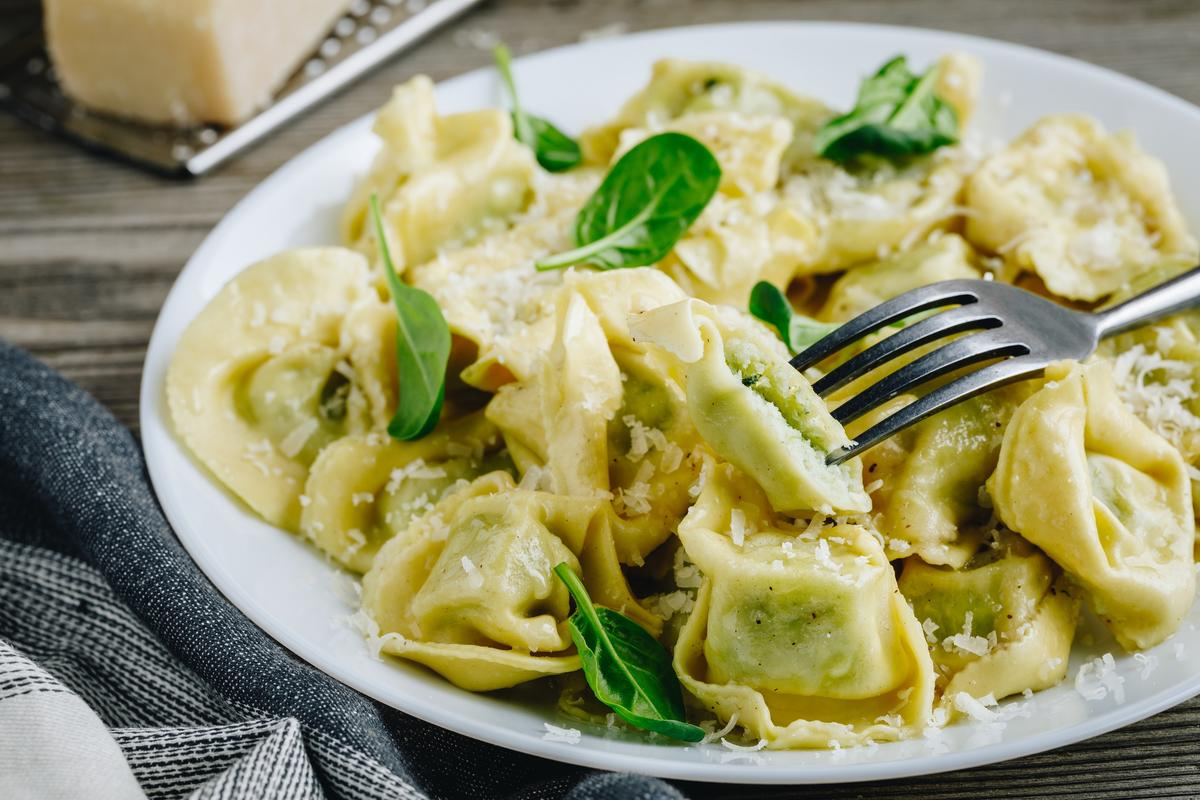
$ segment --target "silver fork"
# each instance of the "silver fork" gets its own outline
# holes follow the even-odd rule
[[[951,280],[924,286],[895,297],[846,322],[790,360],[795,369],[803,371],[870,333],[917,313],[953,306],[905,327],[836,367],[812,385],[822,398],[898,356],[952,334],[974,331],[912,361],[832,410],[832,415],[844,426],[903,393],[929,381],[980,362],[995,361],[931,391],[866,430],[856,440],[827,454],[827,464],[838,465],[903,429],[950,406],[997,387],[1042,374],[1047,365],[1060,359],[1082,360],[1094,352],[1100,340],[1200,304],[1200,267],[1196,267],[1112,308],[1094,313],[1074,311],[1013,285],[984,280]]]

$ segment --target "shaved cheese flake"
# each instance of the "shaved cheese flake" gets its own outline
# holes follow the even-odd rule
[[[756,744],[747,746],[739,745],[730,741],[726,738],[722,736],[721,741],[722,745],[727,749],[739,752],[756,752],[765,748],[768,743],[766,739],[760,739]]]
[[[318,430],[319,424],[316,419],[309,418],[297,425],[279,444],[280,452],[288,458],[294,458],[298,455],[312,435]]]
[[[963,631],[947,637],[942,642],[942,648],[949,652],[956,649],[965,654],[977,656],[982,656],[990,652],[995,643],[995,637],[984,637],[972,635],[973,619],[973,613],[968,611],[965,616]]]
[[[998,715],[987,707],[985,703],[966,692],[959,692],[952,698],[955,709],[965,714],[973,720],[981,722],[995,722]],[[991,697],[991,703],[995,705],[995,699]]]
[[[714,730],[706,734],[701,741],[703,743],[710,743],[721,740],[733,731],[737,724],[738,720],[738,712],[735,711],[723,727],[718,730]],[[715,723],[709,722],[706,724],[715,729]]]
[[[475,589],[479,589],[483,587],[484,583],[484,578],[482,573],[479,569],[469,557],[464,555],[461,559],[461,564],[463,569],[467,576],[468,585]]]
[[[1089,701],[1100,701],[1111,694],[1119,705],[1124,702],[1124,678],[1117,673],[1114,659],[1111,653],[1106,654],[1081,665],[1076,674],[1074,683],[1076,691]]]
[[[544,741],[557,742],[571,744],[577,744],[581,741],[582,733],[578,729],[560,727],[547,722],[543,724],[546,732],[541,736]]]
[[[745,535],[747,531],[745,513],[741,508],[735,508],[730,511],[730,531],[734,544],[741,548],[744,545]]]
[[[1133,658],[1140,664],[1139,677],[1143,680],[1147,679],[1157,667],[1159,662],[1157,656],[1143,653],[1134,653]]]

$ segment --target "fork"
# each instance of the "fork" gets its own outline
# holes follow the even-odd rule
[[[841,325],[792,359],[793,366],[802,372],[865,336],[915,314],[948,307],[907,326],[837,366],[812,385],[822,398],[891,360],[924,345],[954,334],[972,332],[910,362],[835,408],[832,416],[844,426],[901,394],[939,377],[985,361],[994,362],[933,389],[866,430],[855,440],[829,453],[826,460],[831,466],[842,463],[896,433],[948,407],[1005,384],[1041,375],[1050,363],[1060,360],[1082,360],[1093,353],[1101,340],[1200,304],[1200,267],[1196,267],[1114,307],[1094,313],[1072,310],[1013,285],[978,279],[949,280],[924,286],[892,298]]]

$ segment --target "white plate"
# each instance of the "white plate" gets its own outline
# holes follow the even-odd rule
[[[432,673],[404,662],[372,660],[358,634],[348,626],[350,581],[304,543],[258,520],[195,465],[171,431],[163,390],[168,360],[183,329],[228,280],[253,261],[290,247],[335,242],[337,213],[356,178],[366,170],[378,145],[370,133],[370,117],[346,125],[289,162],[247,196],[212,232],[183,270],[158,319],[148,351],[141,394],[141,427],[150,473],[161,502],[182,543],[216,586],[258,625],[294,653],[340,681],[384,703],[438,725],[501,746],[580,765],[691,780],[756,783],[806,783],[856,781],[924,774],[985,764],[1070,744],[1146,717],[1200,693],[1200,675],[1184,654],[1200,654],[1197,607],[1174,638],[1149,653],[1155,667],[1118,654],[1125,697],[1088,701],[1068,682],[1027,702],[1028,715],[1002,725],[962,724],[946,729],[944,749],[923,740],[848,751],[734,753],[718,745],[688,746],[582,726],[560,718],[519,691],[479,696],[458,690]],[[573,131],[602,120],[646,80],[652,61],[665,56],[724,60],[763,70],[799,91],[845,108],[861,78],[896,53],[906,53],[921,67],[949,49],[967,50],[982,58],[985,68],[984,100],[976,123],[989,133],[1011,138],[1041,115],[1067,111],[1092,113],[1110,128],[1135,130],[1144,148],[1167,162],[1174,186],[1195,228],[1200,208],[1200,163],[1193,150],[1200,137],[1200,109],[1130,78],[1060,56],[979,38],[917,29],[842,24],[760,23],[706,26],[645,33],[561,48],[519,60],[516,70],[525,103]],[[441,112],[453,112],[499,104],[495,73],[485,69],[447,81],[436,90]],[[545,721],[584,730],[579,744],[543,740]],[[1116,647],[1102,638],[1091,647],[1075,647],[1070,675],[1085,660]]]

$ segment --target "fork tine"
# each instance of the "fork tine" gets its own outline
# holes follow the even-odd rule
[[[1027,345],[1005,340],[998,335],[1003,329],[966,336],[911,362],[836,408],[831,414],[844,426],[886,401],[921,384],[973,363],[994,358],[1024,355],[1030,351]]]
[[[802,371],[819,362],[856,340],[889,324],[916,313],[943,306],[957,304],[967,304],[977,302],[976,288],[971,281],[953,280],[929,285],[915,289],[888,300],[841,325],[836,329],[793,358],[790,363],[798,370]]]
[[[1002,321],[993,314],[982,311],[975,303],[935,314],[919,321],[891,335],[843,363],[813,384],[813,388],[819,396],[825,397],[852,381],[895,357],[908,352],[922,345],[948,335],[968,330],[981,328],[988,329],[999,327]]]
[[[1045,362],[1027,357],[1019,357],[989,366],[953,381],[932,391],[901,409],[865,431],[852,444],[841,447],[828,454],[826,461],[831,466],[840,464],[905,428],[957,403],[1003,385],[1038,375],[1044,371]]]

